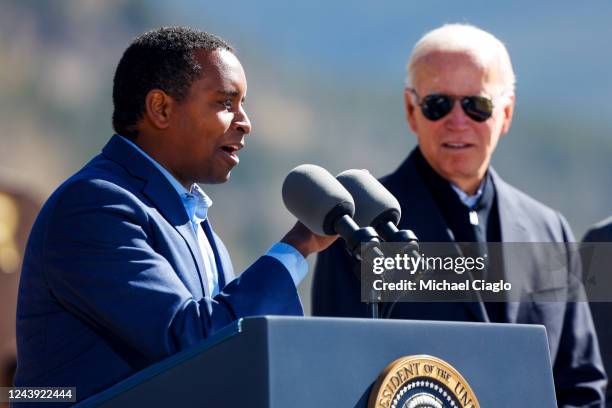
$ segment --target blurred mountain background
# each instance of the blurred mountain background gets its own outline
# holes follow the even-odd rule
[[[0,175],[44,200],[60,183],[98,152],[111,136],[112,76],[121,54],[134,36],[161,25],[189,25],[218,34],[235,45],[248,76],[249,90],[246,108],[254,127],[229,184],[203,187],[215,201],[210,213],[215,228],[227,244],[238,272],[245,268],[288,230],[294,219],[283,207],[280,193],[282,181],[289,170],[301,163],[317,163],[336,173],[347,168],[367,168],[378,177],[394,170],[416,143],[405,122],[402,96],[406,60],[413,45],[422,34],[444,23],[463,22],[474,24],[497,35],[508,47],[517,76],[517,103],[513,127],[498,147],[492,163],[506,180],[566,215],[579,239],[590,224],[612,213],[612,47],[612,4],[609,0],[537,2],[433,1],[317,1],[301,2],[236,0],[231,2],[117,0],[113,1],[79,0],[62,1],[2,0],[0,7]],[[310,279],[299,288],[308,312]]]

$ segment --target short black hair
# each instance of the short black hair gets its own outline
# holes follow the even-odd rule
[[[136,38],[125,51],[120,60],[115,73],[113,84],[113,102],[114,108],[112,120],[115,132],[132,139],[137,137],[139,131],[134,127],[145,111],[145,97],[151,89],[160,89],[179,101],[184,100],[192,83],[202,75],[202,67],[196,59],[196,50],[212,51],[220,49],[236,53],[233,47],[216,35],[186,27],[163,27],[145,33]]]

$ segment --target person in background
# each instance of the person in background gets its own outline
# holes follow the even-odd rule
[[[589,304],[593,318],[598,338],[604,365],[607,373],[612,371],[612,298],[610,298],[610,283],[612,283],[612,246],[612,217],[608,217],[592,226],[584,235],[581,249],[584,275],[587,283],[587,293],[591,300]],[[609,381],[606,390],[606,407],[612,407],[612,387]]]
[[[412,230],[421,242],[547,242],[570,243],[574,238],[568,224],[563,216],[507,183],[490,167],[490,161],[499,141],[510,129],[515,105],[515,78],[509,55],[504,45],[493,35],[473,26],[462,24],[449,24],[428,32],[416,43],[408,62],[407,84],[404,90],[405,113],[409,127],[416,136],[418,144],[396,171],[380,180],[400,202],[402,216],[398,228]],[[542,324],[546,326],[558,404],[567,407],[601,406],[606,379],[590,312],[586,302],[468,302],[458,303],[444,302],[412,303],[383,304],[381,314],[392,318],[411,319]],[[360,301],[360,284],[354,272],[360,266],[347,253],[342,242],[337,242],[318,256],[312,294],[313,314],[320,316],[368,317],[367,305]],[[515,260],[516,271],[527,271],[528,285],[543,291],[541,272],[533,263],[535,255]],[[580,273],[580,259],[573,255],[568,263],[572,277]],[[585,289],[574,279],[568,290],[578,299]],[[512,270],[498,271],[509,275]]]
[[[23,255],[29,231],[40,208],[39,201],[7,172],[0,170],[0,214],[0,387],[12,387],[16,361],[15,326],[15,318],[19,277]]]

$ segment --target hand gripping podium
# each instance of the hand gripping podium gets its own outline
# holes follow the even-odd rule
[[[544,326],[395,320],[285,317],[266,316],[241,319],[195,347],[168,358],[130,377],[107,390],[79,403],[78,407],[308,407],[382,407],[484,407],[556,407],[553,380]],[[373,387],[381,398],[369,401]],[[438,360],[448,364],[448,369],[436,364]],[[462,384],[450,382],[453,378],[462,380]]]

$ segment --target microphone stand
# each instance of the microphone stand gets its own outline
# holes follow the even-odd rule
[[[355,240],[354,244],[356,244],[352,252],[353,257],[361,263],[363,259],[372,259],[376,257],[383,257],[384,255],[380,248],[380,240],[372,226],[358,229],[354,234]],[[378,319],[380,315],[379,311],[382,300],[380,293],[371,288],[371,293],[369,297],[371,301],[368,303],[369,317],[373,319]]]
[[[348,250],[352,257],[361,263],[363,258],[370,259],[384,256],[380,248],[380,239],[374,228],[370,227],[358,228],[354,221],[347,222],[347,216],[342,222],[336,223],[336,230],[344,239]],[[381,297],[379,293],[373,294],[369,297],[374,300],[368,303],[370,318],[377,319],[380,317],[379,310],[379,304],[381,301]]]
[[[387,242],[400,243],[402,244],[400,252],[404,254],[408,254],[413,257],[420,258],[418,239],[412,230],[404,229],[398,230],[394,223],[390,222],[387,222],[380,225],[376,228],[382,238]],[[385,314],[382,318],[389,318],[390,314],[399,298],[392,302],[390,309]],[[384,272],[381,276],[384,283]],[[380,300],[380,295],[377,296]]]

